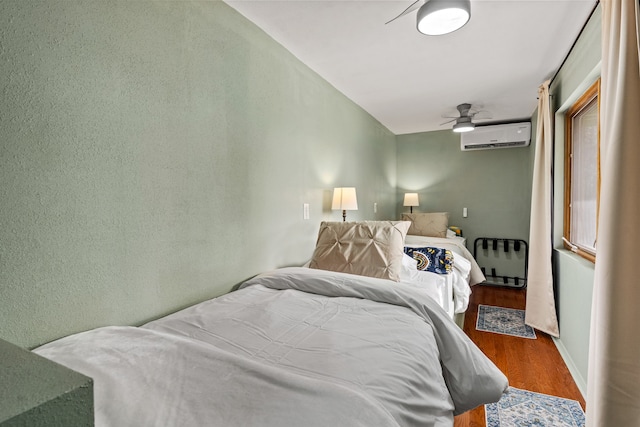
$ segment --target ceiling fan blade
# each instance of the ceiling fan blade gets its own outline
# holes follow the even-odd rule
[[[385,23],[385,25],[390,23],[399,18],[412,12],[420,7],[424,1],[425,0],[417,0],[413,3],[397,16],[390,20]]]
[[[440,126],[456,121],[459,118],[453,118],[453,119],[446,121],[440,124]]]
[[[490,119],[492,118],[490,113],[486,110],[478,110],[469,115],[474,119],[481,120],[485,120]]]

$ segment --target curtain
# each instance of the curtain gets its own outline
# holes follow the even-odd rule
[[[640,335],[638,331],[640,324],[640,281],[638,277],[638,246],[640,242],[640,117],[640,75],[638,33],[639,0],[602,0],[602,31],[601,122],[601,186],[597,249],[591,322],[587,402],[587,427],[624,426],[640,426]]]
[[[549,81],[545,81],[540,87],[538,93],[538,115],[532,193],[530,233],[525,321],[530,326],[556,337],[559,335],[553,287],[552,260],[552,172],[553,140],[552,117],[549,92]]]

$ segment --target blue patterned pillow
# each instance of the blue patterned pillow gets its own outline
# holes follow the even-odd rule
[[[452,271],[453,265],[453,255],[451,251],[442,248],[428,247],[405,247],[404,250],[406,254],[414,258],[417,262],[417,266],[418,270],[428,271],[439,274],[448,274]]]

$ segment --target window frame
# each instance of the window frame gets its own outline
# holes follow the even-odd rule
[[[597,163],[596,216],[596,245],[597,247],[598,221],[599,216],[601,172],[600,163],[600,134],[601,130],[600,115],[600,103],[601,99],[600,90],[600,78],[585,91],[585,93],[565,112],[565,147],[564,196],[564,219],[563,242],[565,248],[594,263],[597,255],[586,248],[574,244],[571,239],[571,211],[572,193],[571,182],[573,174],[573,164],[572,160],[573,150],[573,119],[586,107],[592,103],[595,98],[597,101],[597,112],[598,116],[597,135]]]

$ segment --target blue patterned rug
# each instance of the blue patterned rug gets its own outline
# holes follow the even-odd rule
[[[486,427],[585,427],[585,415],[578,401],[531,392],[510,387],[499,402],[485,405],[486,421]]]
[[[536,339],[536,335],[534,329],[524,323],[525,319],[525,311],[521,310],[484,305],[479,305],[478,310],[478,316],[476,326],[476,330],[502,334],[532,339]]]

